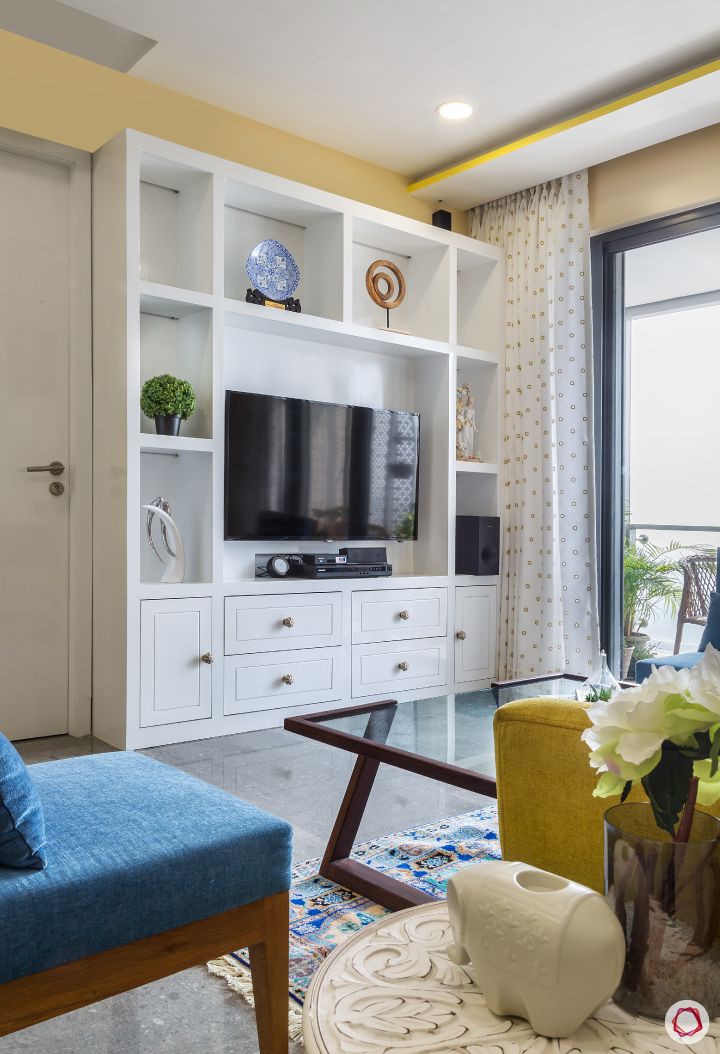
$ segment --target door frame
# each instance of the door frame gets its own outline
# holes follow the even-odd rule
[[[624,283],[624,252],[720,227],[720,202],[718,202],[591,236],[592,314],[594,365],[594,424],[596,457],[599,611],[601,644],[615,673],[619,674],[623,650],[622,618],[623,604],[623,546],[625,515],[624,504],[626,465],[624,421],[626,365]]]
[[[69,501],[68,632],[68,731],[71,736],[83,736],[91,733],[92,721],[92,362],[91,233],[91,153],[0,128],[0,150],[62,165],[68,170],[70,194],[70,251],[69,360],[69,469],[66,483]]]

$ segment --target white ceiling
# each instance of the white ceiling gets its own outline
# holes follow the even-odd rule
[[[413,177],[417,177],[702,62],[720,55],[720,4],[715,0],[612,0],[593,5],[573,0],[454,0],[450,5],[428,0],[201,0],[73,0],[70,5],[159,42],[133,69],[133,74]],[[438,102],[455,98],[471,101],[476,112],[467,122],[444,122],[433,113]]]

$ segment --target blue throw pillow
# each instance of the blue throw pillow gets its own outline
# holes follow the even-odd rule
[[[699,652],[704,652],[709,643],[716,649],[720,650],[720,592],[711,593],[706,625],[704,629],[699,647]]]
[[[44,818],[40,800],[27,768],[11,742],[0,732],[0,865],[17,868],[42,869],[46,867]]]

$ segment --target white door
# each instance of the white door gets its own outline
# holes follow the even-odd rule
[[[0,520],[0,669],[0,729],[13,740],[68,732],[69,668],[70,499],[74,483],[70,437],[70,348],[75,296],[73,254],[81,248],[72,242],[76,229],[72,165],[3,148],[0,139],[0,419],[3,428],[0,446],[0,487],[3,493]],[[28,472],[26,468],[46,466],[58,461],[56,476],[47,471]],[[78,646],[89,653],[90,641],[81,641]]]
[[[209,718],[212,712],[212,663],[211,598],[147,601],[141,602],[141,726],[146,727]]]
[[[496,624],[497,595],[495,586],[470,586],[456,588],[455,678],[455,682],[466,682],[490,679],[496,676],[497,629]]]

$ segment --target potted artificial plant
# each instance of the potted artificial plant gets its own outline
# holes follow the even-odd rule
[[[675,615],[682,595],[682,590],[678,576],[678,564],[668,556],[681,548],[680,542],[670,542],[667,547],[660,547],[648,541],[629,542],[626,538],[624,550],[623,581],[623,627],[625,648],[623,660],[623,677],[627,676],[632,658],[649,657],[655,654],[650,645],[649,637],[644,631],[659,609]]]
[[[197,403],[194,389],[188,381],[166,374],[148,379],[143,386],[140,401],[141,411],[147,418],[154,418],[157,434],[179,436],[181,420],[186,420],[195,412]]]
[[[588,710],[591,724],[582,737],[591,748],[590,763],[599,773],[595,797],[620,797],[620,803],[605,813],[605,860],[606,894],[625,931],[627,952],[624,974],[614,1000],[631,1012],[661,1018],[680,995],[703,1004],[712,1020],[720,1011],[720,821],[708,811],[699,811],[697,805],[717,809],[720,798],[720,654],[709,646],[702,660],[691,669],[657,668],[643,684],[615,692],[609,701],[598,701]],[[625,801],[638,783],[649,801]]]

